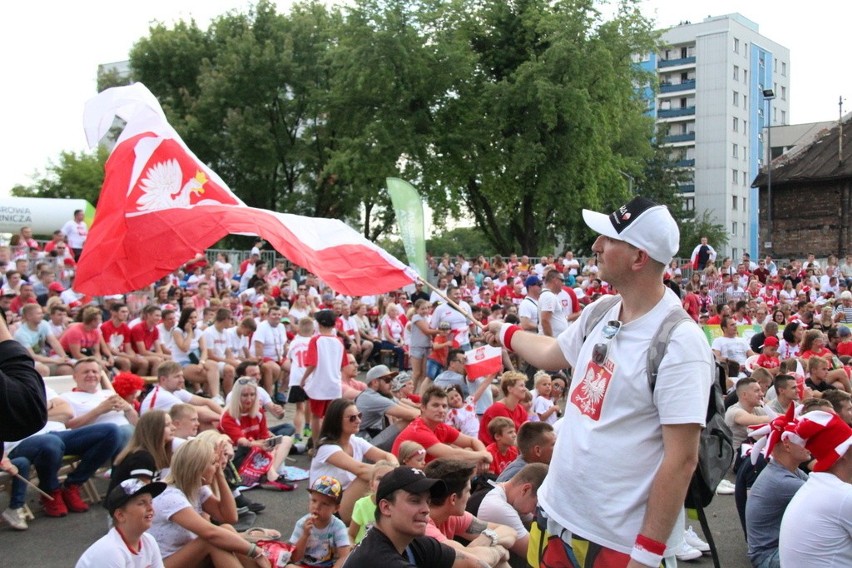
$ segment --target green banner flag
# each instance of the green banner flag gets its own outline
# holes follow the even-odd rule
[[[408,182],[398,178],[387,178],[386,182],[396,215],[398,227],[409,262],[409,265],[417,271],[421,278],[426,279],[427,272],[426,261],[425,232],[423,204],[416,189]]]

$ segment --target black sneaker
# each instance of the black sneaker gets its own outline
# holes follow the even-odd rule
[[[250,512],[258,513],[262,512],[267,507],[263,504],[258,502],[252,502],[248,504],[248,508]]]

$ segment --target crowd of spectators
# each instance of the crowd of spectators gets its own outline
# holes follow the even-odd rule
[[[27,474],[33,466],[38,472],[45,514],[56,517],[88,509],[80,488],[101,466],[112,466],[107,505],[116,527],[129,527],[127,507],[137,501],[142,512],[153,507],[153,519],[136,527],[135,544],[152,548],[141,533],[154,534],[165,566],[187,566],[190,558],[210,558],[215,565],[267,565],[256,544],[233,529],[245,514],[263,509],[236,489],[240,480],[229,476],[263,450],[272,460],[257,482],[268,490],[291,491],[283,462],[289,451],[311,452],[309,514],[297,523],[291,538],[293,561],[305,566],[362,565],[355,544],[381,548],[370,527],[388,537],[399,493],[430,494],[426,534],[454,552],[419,541],[418,529],[411,529],[413,552],[437,563],[451,557],[495,566],[524,556],[536,491],[547,471],[571,372],[544,373],[504,350],[502,373],[468,379],[465,353],[483,341],[481,324],[501,319],[542,335],[557,336],[577,319],[584,306],[615,290],[598,278],[595,258],[577,259],[570,250],[560,257],[429,258],[432,291],[419,281],[409,289],[356,298],[337,293],[314,276],[277,259],[271,267],[262,258],[260,241],[237,267],[222,253],[214,260],[201,254],[157,283],[128,293],[90,299],[74,290],[74,265],[84,243],[72,242],[60,231],[43,247],[26,228],[8,246],[0,247],[2,306],[15,338],[28,350],[43,377],[72,375],[76,388],[60,394],[47,387],[50,422],[43,432],[8,445],[2,468]],[[749,440],[748,427],[763,424],[805,398],[827,399],[852,423],[852,401],[832,393],[849,393],[852,341],[852,258],[777,262],[768,256],[755,263],[746,254],[738,263],[702,253],[702,266],[671,264],[664,277],[692,318],[719,333],[712,346],[718,361],[729,368],[728,419],[738,447]],[[27,487],[18,484],[3,518],[16,530],[28,528],[21,508]],[[706,544],[688,528],[681,560],[706,552]],[[62,484],[55,477],[65,455],[79,456],[79,464]],[[482,517],[467,512],[470,493],[489,479],[498,481],[474,501]],[[271,428],[266,416],[282,419],[289,404],[294,421]],[[142,491],[142,485],[157,479],[166,481]],[[408,513],[419,515],[412,497]],[[443,480],[426,488],[425,479]],[[457,547],[457,535],[470,544]]]

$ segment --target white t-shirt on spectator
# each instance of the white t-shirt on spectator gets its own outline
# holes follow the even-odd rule
[[[103,401],[114,395],[115,391],[100,390],[95,393],[90,393],[79,391],[66,392],[59,396],[70,404],[74,413],[73,418],[89,413]],[[121,426],[130,424],[122,411],[111,411],[98,416],[91,424],[101,424],[106,423]]]
[[[305,361],[309,343],[311,338],[300,335],[297,335],[291,342],[288,349],[287,357],[291,362],[289,381],[289,387],[299,386],[304,375],[306,366]]]
[[[539,299],[539,308],[540,312],[547,312],[551,313],[550,323],[552,331],[552,336],[556,337],[570,325],[567,320],[571,307],[571,302],[570,298],[566,292],[562,291],[558,294],[554,294],[550,289],[543,290]],[[539,318],[539,333],[544,333],[541,323],[541,318]],[[565,309],[567,300],[568,312]]]
[[[211,489],[206,485],[201,487],[195,502],[190,502],[185,494],[179,489],[170,485],[159,495],[153,500],[154,514],[152,525],[148,533],[155,538],[160,547],[161,555],[166,558],[197,537],[197,535],[170,520],[173,515],[185,509],[191,508],[200,515],[202,511],[202,504],[213,495]]]
[[[737,361],[740,365],[744,365],[748,357],[749,346],[745,339],[738,337],[731,338],[723,337],[718,337],[713,340],[712,349],[719,351],[724,358],[731,360]]]
[[[262,321],[257,327],[252,339],[253,343],[259,342],[263,342],[263,357],[271,359],[277,362],[284,358],[287,339],[285,326],[280,323],[274,328],[270,325],[268,321]],[[255,352],[252,348],[252,356]]]
[[[477,518],[483,521],[495,523],[508,526],[514,529],[517,534],[517,538],[521,539],[529,535],[529,533],[523,523],[518,512],[508,503],[505,491],[502,485],[498,485],[486,494],[481,503],[477,514]]]
[[[157,385],[151,391],[143,400],[141,406],[140,415],[152,409],[168,411],[176,404],[181,403],[189,403],[193,396],[190,392],[184,389],[179,389],[172,393]]]
[[[209,326],[202,334],[207,350],[216,357],[222,359],[228,358],[231,354],[231,349],[228,334],[228,328],[223,329],[220,333],[214,326]]]
[[[317,452],[311,463],[309,483],[312,485],[316,479],[323,475],[328,475],[337,479],[344,490],[356,479],[356,475],[348,471],[337,467],[327,462],[328,458],[336,453],[345,451],[341,446],[334,444],[326,444],[317,449]],[[350,439],[350,443],[353,453],[351,457],[357,462],[362,462],[364,456],[373,446],[368,441],[353,435]]]
[[[114,526],[108,533],[93,544],[85,551],[76,564],[76,568],[163,568],[162,556],[158,545],[154,537],[147,533],[142,534],[138,553],[131,553]]]

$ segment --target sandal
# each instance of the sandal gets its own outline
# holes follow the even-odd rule
[[[258,527],[253,527],[240,534],[247,542],[256,543],[261,540],[277,540],[281,538],[281,533],[273,529],[270,529]]]

